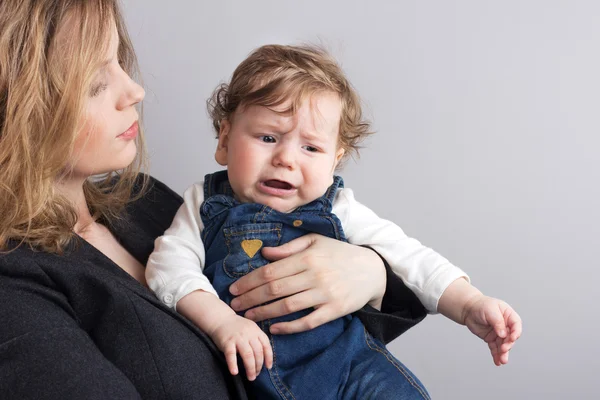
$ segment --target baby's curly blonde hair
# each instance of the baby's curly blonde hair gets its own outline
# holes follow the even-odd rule
[[[207,102],[208,110],[218,137],[223,119],[230,121],[239,106],[258,105],[268,107],[278,106],[291,99],[290,109],[282,111],[295,113],[302,101],[308,96],[321,92],[332,92],[339,95],[342,106],[339,134],[339,144],[345,151],[345,156],[358,153],[359,143],[372,133],[369,121],[364,119],[359,97],[335,59],[324,48],[308,45],[299,46],[279,45],[264,45],[253,51],[236,69],[229,83],[220,84]]]

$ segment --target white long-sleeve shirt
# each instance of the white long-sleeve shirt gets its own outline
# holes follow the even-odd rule
[[[402,279],[408,288],[412,290],[430,313],[436,313],[439,299],[446,288],[455,280],[462,277],[469,280],[468,276],[460,269],[436,252],[405,234],[400,227],[389,221],[378,217],[372,210],[355,200],[352,189],[342,188],[337,191],[333,204],[332,212],[340,219],[346,237],[351,244],[368,246],[378,253],[390,266],[393,272]],[[156,239],[154,252],[150,255],[146,268],[146,277],[148,285],[165,305],[174,308],[179,300],[195,290],[203,290],[217,295],[209,280],[203,273],[205,262],[205,252],[201,237],[203,226],[199,211],[204,198],[203,182],[198,182],[187,189],[183,196],[184,202],[178,211],[171,225],[162,236]]]

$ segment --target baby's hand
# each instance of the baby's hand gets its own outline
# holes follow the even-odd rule
[[[220,350],[224,353],[229,369],[232,375],[238,374],[237,358],[236,356],[238,352],[243,360],[247,374],[248,380],[253,381],[262,369],[263,363],[268,369],[272,368],[273,360],[273,352],[268,337],[258,326],[255,322],[240,316],[234,314],[225,318],[210,334],[212,339]]]
[[[501,300],[481,295],[469,302],[465,308],[463,321],[470,331],[485,341],[488,345],[492,355],[494,363],[499,366],[508,362],[509,351],[520,336],[522,331],[522,324],[520,316],[507,304]]]

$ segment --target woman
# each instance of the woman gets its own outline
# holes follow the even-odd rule
[[[1,398],[70,399],[160,398],[211,399],[246,398],[243,379],[229,375],[222,355],[208,338],[184,318],[162,305],[146,288],[143,267],[153,247],[153,242],[169,225],[182,200],[165,185],[138,172],[144,164],[144,145],[136,107],[144,97],[144,90],[130,78],[135,70],[135,57],[116,0],[3,0],[0,4],[0,211],[0,376]],[[388,274],[378,256],[370,250],[312,235],[277,249],[270,254],[278,264],[279,276],[264,276],[260,270],[237,282],[236,294],[247,308],[275,299],[270,288],[280,287],[278,297],[292,295],[299,281],[307,282],[315,294],[315,304],[302,305],[328,308],[321,319],[307,318],[293,330],[305,330],[356,310],[361,317],[373,334],[388,342],[424,317],[424,308],[393,274]],[[254,310],[263,318],[294,312],[280,301]],[[388,314],[379,313],[371,306],[380,307]],[[366,274],[364,264],[373,265]]]

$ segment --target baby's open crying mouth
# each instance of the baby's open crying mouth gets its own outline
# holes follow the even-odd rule
[[[273,188],[280,189],[289,190],[293,188],[292,185],[286,182],[277,180],[268,180],[263,183],[267,186]]]

